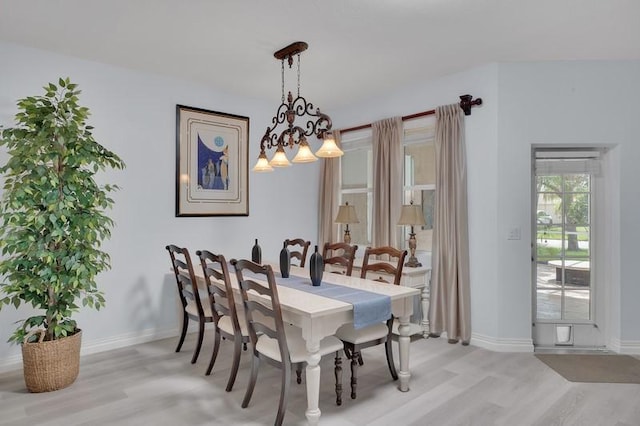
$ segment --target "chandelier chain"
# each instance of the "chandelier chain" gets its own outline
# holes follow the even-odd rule
[[[285,91],[284,66],[284,59],[282,59],[281,62],[281,101],[284,105],[285,99]]]
[[[297,97],[300,97],[300,55],[298,52],[297,59]]]

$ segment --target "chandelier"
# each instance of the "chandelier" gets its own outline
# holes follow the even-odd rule
[[[292,165],[285,152],[285,148],[293,149],[298,144],[298,152],[291,161],[295,163],[305,163],[317,161],[317,157],[329,158],[342,156],[343,152],[338,147],[331,132],[332,122],[329,116],[321,112],[319,108],[314,109],[313,105],[300,95],[300,53],[308,49],[308,44],[304,42],[296,42],[274,53],[275,58],[281,60],[282,84],[282,93],[281,104],[272,120],[272,125],[268,127],[260,143],[260,153],[256,164],[253,169],[254,172],[270,172],[275,167],[286,167]],[[293,67],[293,56],[297,56],[297,96],[295,100],[290,90],[285,100],[285,90],[284,63],[286,58],[289,68]],[[306,138],[314,135],[324,142],[314,156]],[[265,152],[275,148],[275,152],[269,161]],[[285,128],[278,133],[275,129],[280,126]],[[297,124],[296,118],[301,118]]]

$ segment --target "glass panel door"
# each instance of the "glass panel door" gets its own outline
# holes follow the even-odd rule
[[[535,275],[536,289],[535,320],[543,322],[592,322],[591,250],[590,245],[591,225],[590,215],[591,189],[590,173],[576,173],[574,174],[552,174],[536,177],[536,225]]]

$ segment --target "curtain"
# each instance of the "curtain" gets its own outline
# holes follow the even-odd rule
[[[403,127],[401,116],[372,122],[373,187],[372,245],[376,247],[389,246],[396,246],[398,222],[402,203],[402,131]]]
[[[339,205],[339,195],[340,165],[339,158],[324,158],[320,173],[319,204],[318,233],[318,246],[320,253],[325,243],[330,242],[336,242],[336,237],[338,234],[338,225],[333,222],[337,214]],[[333,130],[332,132],[338,147],[341,147],[341,136],[339,130]]]
[[[431,333],[439,336],[441,332],[446,331],[450,343],[456,343],[461,339],[463,344],[468,344],[471,336],[470,323],[470,288],[466,164],[464,137],[464,114],[457,104],[437,107],[436,112],[435,143],[436,173],[432,266],[431,300],[429,316],[431,325]]]

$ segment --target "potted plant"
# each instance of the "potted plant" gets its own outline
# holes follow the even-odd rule
[[[114,204],[108,193],[119,188],[114,185],[96,183],[94,175],[109,168],[122,169],[125,165],[119,157],[95,141],[90,127],[86,122],[89,112],[88,108],[79,106],[77,85],[62,77],[56,84],[51,83],[44,87],[45,95],[25,97],[17,102],[16,127],[3,129],[0,134],[0,146],[6,147],[9,159],[0,169],[4,177],[4,190],[0,204],[0,245],[2,256],[0,260],[0,307],[29,305],[36,309],[38,314],[24,319],[8,341],[22,345],[25,382],[30,392],[44,392],[63,388],[74,382],[78,374],[81,332],[72,316],[82,304],[99,310],[105,302],[102,292],[97,288],[96,275],[110,268],[110,255],[100,250],[102,241],[109,236],[114,223],[104,212]]]

